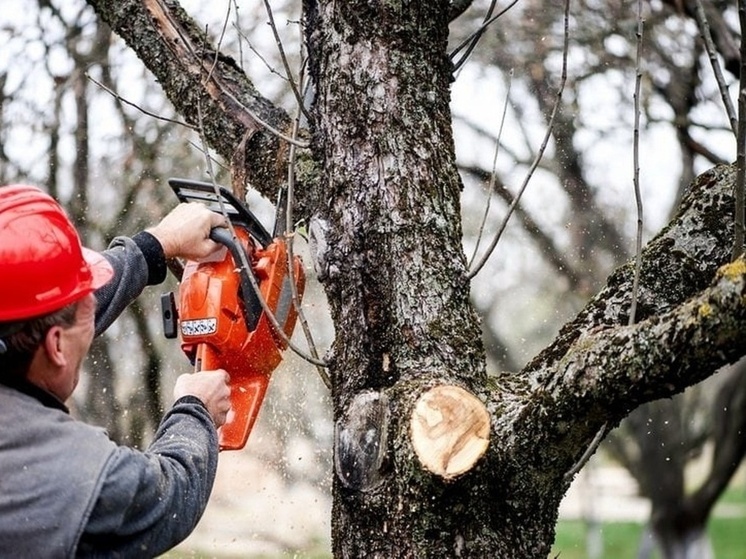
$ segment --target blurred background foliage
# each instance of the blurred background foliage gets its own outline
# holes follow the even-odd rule
[[[637,66],[638,3],[628,0],[574,0],[571,4],[569,52],[562,51],[562,3],[523,0],[478,34],[481,24],[505,7],[477,0],[453,21],[450,46],[454,64],[453,107],[456,148],[464,185],[462,201],[465,252],[478,262],[497,233],[537,155],[560,84],[564,56],[569,67],[560,109],[547,148],[495,250],[473,282],[472,299],[481,316],[490,369],[518,371],[602,285],[609,272],[635,254],[636,215],[633,185],[633,139],[638,131],[645,240],[665,225],[690,181],[701,171],[735,158],[735,144],[695,13],[701,5],[732,97],[737,95],[740,35],[735,1],[650,0],[642,3],[644,24],[641,65]],[[181,123],[150,74],[81,0],[5,0],[0,18],[0,184],[27,182],[41,185],[65,204],[89,246],[101,249],[116,235],[132,234],[155,222],[177,203],[165,182],[170,175],[206,180],[208,167],[199,137]],[[572,523],[560,523],[556,548],[566,557],[654,556],[672,557],[682,539],[696,537],[705,551],[715,540],[716,557],[730,557],[721,545],[744,520],[744,483],[734,476],[746,450],[746,367],[743,363],[723,371],[677,397],[640,407],[607,438],[585,472],[600,481],[608,464],[623,468],[648,506],[633,526],[610,529],[591,507]],[[325,548],[327,540],[332,430],[328,396],[313,367],[290,353],[276,374],[245,458],[223,456],[218,487],[205,521],[227,515],[217,526],[235,528],[234,540],[249,537],[252,553]],[[120,443],[146,445],[169,398],[172,379],[189,368],[175,341],[163,338],[158,299],[161,292],[178,288],[171,276],[163,287],[148,290],[94,346],[72,406],[77,416],[104,426]],[[180,3],[253,78],[263,94],[281,106],[292,107],[292,97],[264,2],[201,2],[186,0]],[[309,280],[304,308],[321,351],[332,343],[333,331],[302,235],[295,249],[304,256]],[[275,28],[293,69],[301,65],[301,3],[284,0],[272,3]],[[231,553],[211,524],[189,540],[188,549],[204,544],[213,553]],[[708,522],[723,491],[727,490],[741,516]],[[249,192],[248,204],[270,226],[272,202]],[[641,72],[641,125],[636,132],[633,96],[637,70]],[[224,165],[210,153],[220,183],[230,184]],[[616,533],[629,551],[614,552]],[[258,491],[256,511],[245,510]]]

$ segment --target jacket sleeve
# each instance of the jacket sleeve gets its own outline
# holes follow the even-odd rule
[[[78,546],[78,557],[155,557],[174,547],[191,533],[205,510],[214,481],[218,462],[218,441],[216,429],[204,405],[195,397],[187,396],[177,401],[163,419],[153,442],[144,453],[127,447],[118,447],[107,466],[101,492],[93,508]]]
[[[95,335],[97,336],[104,332],[133,300],[138,297],[147,285],[155,285],[164,281],[167,271],[166,262],[161,245],[150,233],[141,232],[133,237],[116,237],[103,254],[114,269],[114,275],[111,281],[96,291],[97,306],[95,324]]]

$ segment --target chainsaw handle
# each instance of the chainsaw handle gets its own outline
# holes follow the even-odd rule
[[[262,311],[262,307],[259,296],[251,282],[248,273],[254,273],[251,267],[248,255],[241,245],[238,239],[233,236],[229,229],[222,227],[215,227],[210,230],[210,239],[217,243],[226,247],[233,257],[234,263],[239,272],[241,295],[245,305],[245,318],[247,327],[250,333],[256,329]],[[249,270],[243,265],[244,259],[249,265]],[[258,279],[256,283],[258,286]]]
[[[231,408],[224,423],[218,430],[220,450],[239,450],[244,448],[261,408],[268,386],[269,376],[261,373],[237,375],[229,372],[229,379]],[[195,373],[208,370],[213,370],[223,367],[219,354],[211,344],[202,343],[197,346],[195,358]]]
[[[233,237],[230,231],[227,227],[214,227],[210,229],[209,238],[219,244],[229,247],[234,244]]]
[[[227,213],[230,217],[231,222],[238,224],[246,228],[249,232],[263,247],[267,247],[272,241],[272,237],[257,218],[249,209],[246,204],[242,202],[229,190],[223,187],[210,183],[179,178],[169,178],[168,182],[180,202],[197,202],[205,205],[214,212],[223,214]]]

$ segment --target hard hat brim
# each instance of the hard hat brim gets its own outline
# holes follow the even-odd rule
[[[82,253],[85,260],[89,267],[92,276],[90,288],[94,290],[98,289],[106,284],[113,278],[114,271],[111,265],[105,257],[100,253],[82,246]]]

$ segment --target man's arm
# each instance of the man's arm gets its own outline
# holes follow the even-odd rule
[[[114,278],[96,292],[97,305],[95,331],[97,336],[108,328],[121,313],[143,290],[148,285],[156,285],[164,282],[167,272],[166,259],[171,258],[200,259],[207,256],[217,249],[218,245],[208,238],[211,228],[226,225],[224,217],[197,203],[182,203],[167,214],[159,224],[130,238],[126,237],[116,237],[103,254],[114,268]]]
[[[127,306],[142,292],[146,285],[154,285],[160,283],[165,279],[166,269],[163,251],[157,239],[144,231],[132,238],[120,237],[115,238],[103,254],[114,269],[113,279],[95,292],[97,303],[95,322],[95,336],[99,335],[108,328]]]
[[[154,441],[145,453],[126,447],[118,447],[110,459],[104,474],[105,480],[78,546],[77,556],[93,556],[156,557],[176,545],[189,535],[204,512],[215,479],[218,455],[218,442],[216,429],[204,405],[194,396],[186,396],[177,402],[164,418]]]
[[[174,386],[175,404],[162,420],[153,442],[144,453],[125,447],[118,447],[111,457],[103,474],[105,478],[100,492],[85,526],[78,547],[78,556],[154,557],[161,554],[179,543],[191,533],[204,512],[214,483],[218,458],[217,428],[223,424],[230,407],[228,376],[224,370],[181,375]]]

